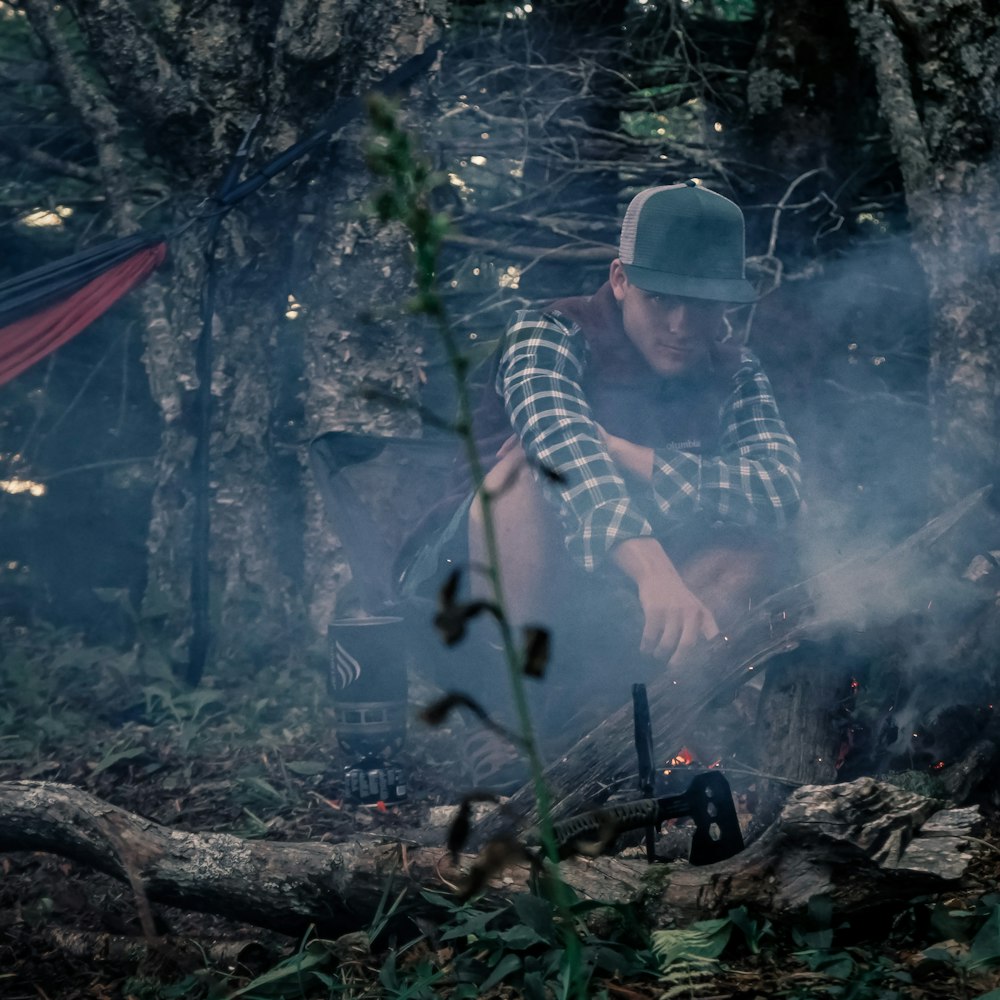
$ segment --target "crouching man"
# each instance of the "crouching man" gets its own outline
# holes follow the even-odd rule
[[[679,666],[700,641],[710,639],[778,582],[789,546],[780,537],[800,507],[800,458],[758,359],[746,347],[722,342],[726,305],[750,302],[756,295],[745,277],[743,215],[735,203],[692,182],[643,190],[630,204],[623,222],[618,258],[611,263],[609,279],[594,295],[561,300],[545,310],[517,312],[505,335],[492,397],[478,417],[481,438],[511,431],[486,479],[508,612],[514,624],[541,623],[551,627],[557,645],[565,636],[633,630],[614,639],[661,663]],[[469,566],[486,562],[482,497],[475,497],[468,518]],[[621,612],[612,597],[622,584],[637,597],[641,617]],[[484,578],[473,576],[473,587],[486,594]]]
[[[543,310],[515,314],[497,356],[496,376],[474,416],[477,441],[489,469],[486,479],[506,609],[513,625],[541,624],[552,632],[553,663],[540,697],[542,729],[566,734],[628,699],[629,686],[659,668],[682,669],[690,652],[788,579],[792,548],[786,530],[800,506],[799,452],[779,413],[768,378],[752,351],[723,341],[725,307],[754,300],[755,293],[745,277],[744,222],[740,208],[722,196],[690,182],[644,190],[628,206],[608,280],[592,295],[563,299]],[[404,577],[410,590],[441,583],[449,570],[467,565],[474,595],[490,598],[483,498],[466,490],[439,504]],[[485,636],[492,622],[479,622],[479,645],[459,647],[457,669],[440,683],[468,691],[501,713],[509,690],[505,665]]]

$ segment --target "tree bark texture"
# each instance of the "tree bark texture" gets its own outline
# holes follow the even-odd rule
[[[408,421],[397,412],[362,401],[357,393],[362,370],[404,397],[417,383],[413,340],[400,316],[410,280],[399,233],[378,231],[362,207],[373,191],[358,147],[364,123],[356,123],[344,142],[315,151],[227,214],[221,227],[214,261],[219,279],[214,318],[211,549],[216,656],[261,663],[301,654],[310,597],[332,610],[328,590],[344,572],[338,544],[323,527],[303,447],[313,432],[335,426],[403,432]],[[157,221],[166,231],[205,210],[249,125],[260,115],[245,177],[309,133],[342,95],[356,94],[434,39],[435,0],[402,0],[370,6],[346,0],[296,0],[283,4],[232,1],[194,6],[121,0],[77,0],[64,12],[33,0],[25,7],[96,147],[115,228],[120,234],[137,228],[143,171],[134,171],[134,157],[155,158],[166,204]],[[169,263],[140,293],[147,321],[144,363],[163,427],[148,543],[149,562],[145,612],[162,622],[175,659],[186,659],[192,542],[195,358],[206,266],[204,222],[171,240]],[[380,325],[360,321],[372,303],[385,303]],[[84,36],[85,52],[66,42],[76,30]],[[92,73],[103,79],[101,88],[87,85]]]
[[[978,846],[969,839],[979,822],[978,808],[942,809],[939,802],[866,778],[849,783],[827,786],[805,786],[793,792],[775,824],[747,850],[724,862],[702,868],[679,867],[671,873],[659,900],[676,919],[693,919],[722,912],[742,901],[777,917],[802,913],[814,895],[829,895],[839,913],[848,913],[872,907],[889,906],[927,891],[940,891],[959,880],[974,856]]]
[[[452,895],[462,884],[471,859],[464,855],[456,865],[443,847],[364,839],[339,844],[250,841],[223,833],[194,833],[168,828],[111,805],[71,785],[28,781],[0,783],[0,851],[43,850],[73,859],[131,885],[148,900],[216,914],[296,936],[315,924],[320,933],[335,935],[367,927],[384,902],[387,887],[390,899],[408,891],[409,911],[435,918],[441,909],[421,901],[420,887]],[[645,863],[605,858],[572,862],[563,866],[565,880],[582,896],[609,902],[626,900],[638,894]],[[495,902],[527,888],[528,868],[522,864],[509,869],[486,888],[486,899]]]
[[[322,935],[337,935],[367,927],[385,898],[408,892],[407,916],[423,915],[433,920],[442,912],[422,899],[420,887],[453,892],[471,860],[467,855],[455,866],[443,849],[365,840],[339,844],[248,841],[226,834],[188,832],[167,828],[112,806],[71,785],[26,781],[0,783],[0,851],[27,850],[52,852],[85,864],[133,886],[141,911],[153,901],[213,913],[295,935],[314,924]],[[803,911],[812,895],[828,894],[840,912],[849,912],[947,888],[959,882],[978,846],[969,839],[979,818],[976,808],[944,810],[933,800],[867,779],[834,786],[807,786],[795,792],[768,833],[746,851],[722,863],[695,868],[683,862],[649,868],[645,862],[604,858],[563,862],[563,877],[581,896],[608,903],[644,899],[656,922],[697,919],[744,903],[775,917]],[[514,867],[490,881],[484,897],[493,904],[525,889],[526,870]]]

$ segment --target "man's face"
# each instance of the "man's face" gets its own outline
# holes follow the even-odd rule
[[[613,292],[622,310],[623,325],[627,336],[645,359],[653,371],[664,377],[677,377],[694,371],[707,364],[710,348],[720,334],[725,304],[707,300],[664,295],[643,290],[629,282],[620,261],[616,260],[611,266],[611,281]]]

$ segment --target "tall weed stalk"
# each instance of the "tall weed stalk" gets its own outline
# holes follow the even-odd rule
[[[487,558],[486,572],[506,662],[522,748],[529,764],[539,817],[539,833],[546,864],[543,887],[561,916],[571,994],[586,997],[586,977],[582,960],[582,951],[571,911],[573,896],[558,872],[558,848],[553,829],[550,792],[544,780],[542,762],[530,714],[525,678],[528,650],[520,648],[506,612],[490,493],[484,489],[485,474],[474,436],[469,379],[469,361],[463,354],[449,322],[438,282],[438,264],[443,239],[450,226],[450,217],[433,209],[433,192],[447,181],[415,146],[410,134],[399,123],[397,107],[381,96],[369,100],[369,113],[373,134],[367,152],[369,166],[386,184],[375,197],[375,210],[382,223],[399,222],[410,233],[416,293],[410,304],[412,312],[425,316],[436,326],[454,382],[457,401],[457,417],[454,428],[462,442],[475,491],[481,497]]]

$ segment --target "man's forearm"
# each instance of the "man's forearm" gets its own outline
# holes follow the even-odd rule
[[[645,537],[626,539],[615,545],[610,554],[615,565],[638,586],[653,580],[675,580],[681,582],[679,573],[660,543],[655,537]]]

